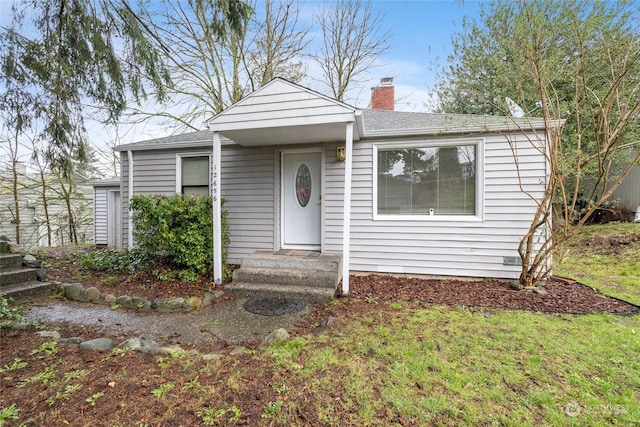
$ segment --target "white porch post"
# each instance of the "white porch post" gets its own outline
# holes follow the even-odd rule
[[[350,229],[351,207],[351,187],[352,169],[353,135],[353,122],[348,122],[346,125],[345,150],[346,158],[345,158],[344,181],[343,228],[343,257],[342,280],[342,294],[346,296],[349,292],[350,253]]]
[[[127,235],[127,243],[128,249],[132,249],[134,245],[133,244],[133,237],[132,230],[133,224],[132,219],[131,200],[133,196],[134,186],[134,167],[133,152],[130,150],[127,151],[128,167],[128,189],[127,187],[129,204],[128,205]]]
[[[222,247],[221,200],[221,184],[220,180],[221,164],[221,138],[218,132],[213,132],[212,175],[212,186],[213,208],[213,242],[214,248],[213,253],[214,283],[218,285],[222,284]]]

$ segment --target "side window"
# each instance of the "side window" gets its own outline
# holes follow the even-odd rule
[[[209,156],[186,156],[180,157],[181,161],[181,183],[180,190],[182,194],[189,195],[210,195],[210,179],[209,175],[210,169],[209,160]]]

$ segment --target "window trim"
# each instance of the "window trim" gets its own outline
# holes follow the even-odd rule
[[[373,155],[372,191],[373,204],[372,219],[375,221],[428,221],[441,222],[445,221],[458,222],[482,222],[484,219],[484,193],[485,189],[484,176],[484,167],[485,163],[484,152],[485,138],[449,138],[445,139],[433,139],[407,140],[388,142],[373,143],[372,155]],[[396,149],[429,148],[459,146],[461,145],[474,145],[476,148],[476,206],[474,215],[412,215],[404,214],[398,215],[378,214],[378,151],[385,149]]]
[[[212,153],[208,152],[195,152],[191,153],[176,153],[176,186],[175,190],[177,194],[182,194],[182,162],[183,158],[196,157],[207,157],[209,165],[208,178],[208,195],[210,196],[212,193],[212,184],[211,180],[212,174]]]

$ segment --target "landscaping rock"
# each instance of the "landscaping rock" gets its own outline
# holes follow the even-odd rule
[[[212,304],[214,299],[214,295],[213,294],[209,292],[205,292],[203,297],[201,307],[206,307],[211,305]]]
[[[265,337],[265,341],[268,342],[276,342],[285,340],[290,338],[290,334],[283,328],[279,328],[274,331]]]
[[[250,352],[251,351],[247,348],[243,346],[236,346],[230,353],[230,355],[236,356],[238,355],[249,354]]]
[[[85,339],[81,337],[71,337],[67,338],[62,338],[58,340],[57,341],[58,344],[75,344],[77,345],[85,341]]]
[[[102,351],[109,350],[113,348],[113,341],[109,338],[98,338],[87,341],[85,341],[79,344],[79,348],[83,350]]]
[[[23,264],[28,267],[33,268],[41,268],[42,264],[43,263],[34,256],[30,254],[26,254],[23,258]]]
[[[38,268],[35,270],[36,278],[37,280],[41,282],[45,282],[49,279],[48,278],[47,270],[43,268]]]
[[[151,303],[146,299],[142,297],[138,297],[134,296],[135,297],[131,297],[131,302],[132,308],[134,308],[138,310],[146,311],[150,309]]]
[[[185,298],[180,297],[176,297],[168,300],[166,302],[167,307],[172,308],[170,309],[178,310],[183,308],[187,308],[189,307],[188,303],[185,299]]]
[[[156,298],[151,305],[151,308],[159,312],[172,312],[184,310],[191,310],[194,308],[189,305],[188,301],[184,298],[180,297],[176,297],[166,300]]]
[[[533,292],[534,292],[538,294],[543,296],[548,294],[548,293],[543,287],[539,286],[535,288],[534,287]]]
[[[130,308],[131,306],[131,297],[130,297],[126,295],[122,295],[115,299],[114,304],[118,305],[124,308]]]
[[[120,344],[119,346],[123,348],[132,350],[137,351],[142,347],[142,343],[140,339],[138,338],[129,338]]]
[[[57,341],[61,338],[61,334],[57,331],[53,330],[46,330],[42,331],[39,331],[34,334],[36,335],[43,338],[49,338],[53,340],[53,341]]]
[[[334,320],[335,319],[331,316],[328,316],[328,317],[324,319],[319,323],[319,327],[324,328],[329,327],[333,324]]]
[[[71,284],[67,284],[63,285],[63,295],[67,298],[72,300],[81,301],[86,301],[84,297],[84,285],[77,283],[73,283]]]
[[[140,342],[141,346],[136,350],[139,352],[145,354],[151,355],[155,355],[160,354],[161,350],[160,346],[154,341],[153,340],[149,340],[141,339]]]
[[[201,308],[203,300],[201,298],[197,297],[193,296],[195,297],[190,297],[187,302],[189,306],[195,309]]]
[[[96,303],[100,301],[102,296],[100,292],[97,288],[93,287],[91,287],[84,290],[84,298],[89,301],[92,302]]]
[[[107,304],[111,304],[112,303],[116,300],[116,296],[112,294],[103,294],[103,302]]]
[[[514,290],[522,290],[523,288],[523,286],[517,281],[511,281],[513,282],[509,283],[509,287]]]

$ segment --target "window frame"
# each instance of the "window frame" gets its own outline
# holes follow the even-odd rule
[[[409,140],[373,143],[373,148],[372,153],[373,157],[372,190],[373,205],[372,219],[375,221],[435,221],[440,222],[444,221],[463,222],[482,222],[484,218],[484,193],[485,189],[484,178],[484,152],[485,138],[449,138],[445,139],[431,139]],[[455,215],[439,214],[431,215],[427,214],[421,215],[400,214],[398,215],[378,213],[378,150],[425,148],[435,148],[460,146],[462,145],[471,145],[475,146],[476,156],[476,187],[475,214],[471,215],[465,215],[461,214]]]
[[[207,193],[210,197],[212,193],[212,184],[211,180],[212,174],[212,164],[211,160],[212,156],[212,153],[206,152],[195,152],[191,153],[176,153],[176,194],[184,194],[182,191],[182,166],[184,158],[201,157],[208,157],[208,177],[207,181],[208,191]]]

